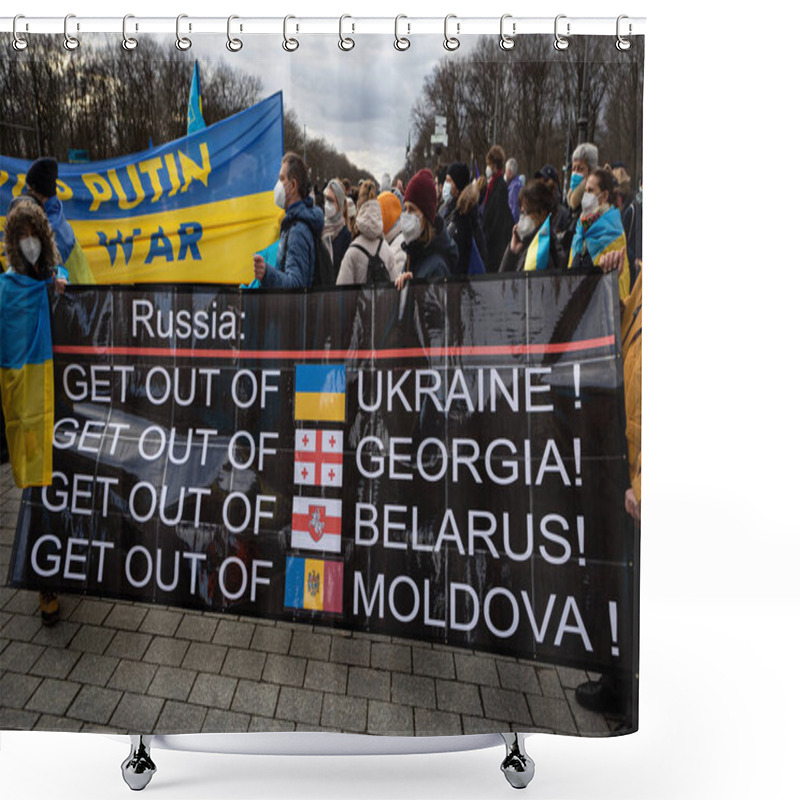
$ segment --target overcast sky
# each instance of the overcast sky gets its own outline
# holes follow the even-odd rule
[[[198,40],[193,52],[200,58],[215,62],[222,58],[231,65],[261,77],[265,97],[281,89],[284,93],[284,108],[294,110],[301,125],[306,124],[308,137],[324,138],[337,149],[345,153],[354,164],[370,171],[380,180],[385,171],[392,176],[402,168],[411,121],[411,110],[421,91],[424,78],[446,54],[440,36],[422,36],[412,39],[412,46],[405,52],[395,51],[393,36],[363,35],[355,37],[356,47],[348,52],[339,51],[335,37],[308,35],[300,38],[300,46],[293,54],[282,50],[280,37],[246,38],[242,51],[231,55],[224,46],[225,39]],[[456,56],[461,58],[470,48],[469,38],[465,38]]]

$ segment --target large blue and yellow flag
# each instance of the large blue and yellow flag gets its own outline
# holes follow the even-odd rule
[[[187,117],[187,136],[206,127],[202,112],[202,99],[200,82],[199,65],[196,59],[194,66],[193,74],[188,104]]]
[[[253,280],[253,254],[278,240],[282,211],[275,205],[272,190],[278,176],[283,152],[283,119],[282,96],[280,92],[239,113],[180,139],[128,156],[103,161],[78,164],[59,163],[58,196],[96,283],[181,282],[236,283]],[[30,161],[0,156],[0,223],[11,199],[22,193]]]
[[[52,482],[52,451],[54,416],[54,384],[49,300],[46,283],[14,272],[0,273],[0,391],[13,478],[18,487],[45,486]]]

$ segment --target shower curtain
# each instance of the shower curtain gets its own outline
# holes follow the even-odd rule
[[[611,37],[573,37],[567,50],[554,49],[552,36],[524,35],[504,50],[495,36],[470,36],[443,49],[441,37],[416,36],[405,50],[386,36],[361,35],[341,49],[332,38],[246,38],[240,49],[213,35],[176,49],[174,36],[140,35],[134,49],[121,48],[119,35],[83,34],[79,49],[65,50],[62,36],[34,36],[22,52],[6,42],[0,59],[0,222],[3,226],[2,326],[23,307],[15,288],[30,267],[13,237],[13,214],[46,215],[68,287],[31,280],[48,304],[51,333],[29,323],[2,338],[0,384],[11,463],[32,455],[27,417],[50,404],[55,416],[44,443],[53,467],[17,487],[10,462],[0,465],[3,569],[0,701],[7,728],[168,734],[231,731],[327,731],[414,736],[531,730],[591,736],[633,732],[638,727],[638,609],[640,469],[641,225],[643,38],[620,52]],[[374,253],[379,246],[392,281],[335,284],[323,271]],[[51,347],[52,384],[24,377],[41,367],[36,343]],[[40,596],[57,608],[58,621],[46,626]]]

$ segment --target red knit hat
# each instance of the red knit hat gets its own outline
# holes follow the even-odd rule
[[[437,199],[433,173],[428,169],[422,169],[413,176],[409,182],[404,195],[404,201],[413,203],[431,224],[435,223]]]

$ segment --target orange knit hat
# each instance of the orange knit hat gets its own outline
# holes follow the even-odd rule
[[[402,210],[400,202],[396,195],[390,191],[380,193],[377,199],[381,208],[383,223],[383,232],[385,236],[392,228],[400,217]]]

